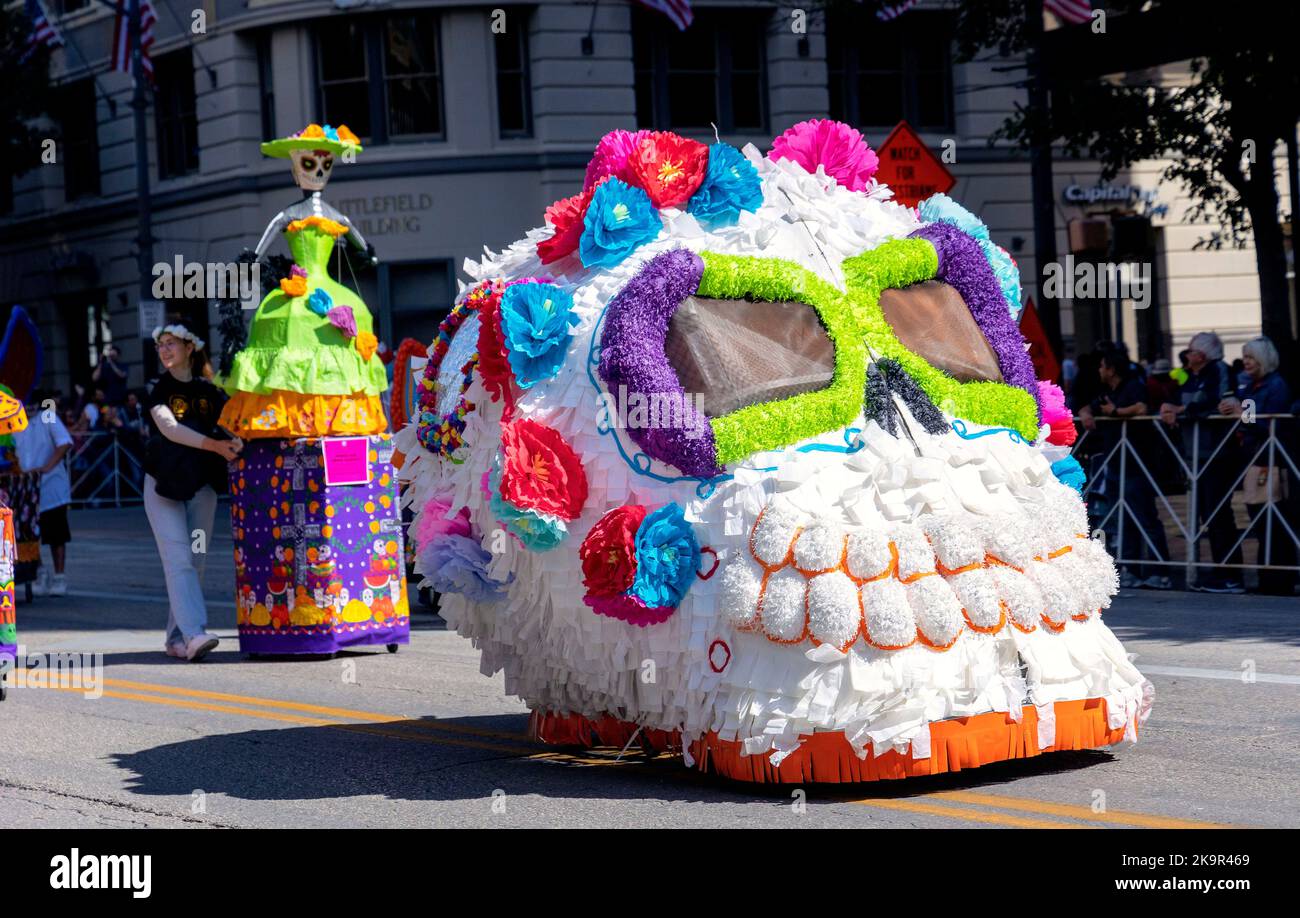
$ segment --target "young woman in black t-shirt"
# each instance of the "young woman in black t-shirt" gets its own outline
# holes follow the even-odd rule
[[[212,382],[203,341],[182,325],[175,324],[155,329],[153,336],[164,372],[152,385],[145,403],[155,429],[146,449],[144,501],[164,570],[169,602],[169,616],[164,645],[168,655],[196,661],[214,649],[220,641],[206,630],[207,618],[201,583],[207,547],[211,537],[217,496],[226,478],[226,463],[238,455],[243,443],[226,435],[216,425],[227,395]]]

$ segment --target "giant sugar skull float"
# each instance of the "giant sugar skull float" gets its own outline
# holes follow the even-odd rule
[[[474,278],[430,349],[417,418],[399,435],[420,573],[440,593],[442,614],[532,710],[533,735],[557,743],[643,743],[680,751],[687,764],[752,781],[855,781],[938,773],[1055,750],[1091,748],[1135,739],[1152,691],[1099,616],[1118,587],[1113,561],[1089,534],[1059,389],[1036,380],[1016,323],[1021,296],[1015,266],[976,217],[942,195],[909,209],[872,178],[878,160],[854,129],[816,120],[789,129],[767,155],[660,133],[614,131],[599,142],[581,193],[548,208],[545,227],[465,270]]]

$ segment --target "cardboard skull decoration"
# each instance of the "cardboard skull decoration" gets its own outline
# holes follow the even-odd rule
[[[294,179],[299,188],[308,192],[318,192],[324,189],[329,180],[334,161],[334,155],[330,150],[294,149],[290,154]]]
[[[599,141],[580,192],[547,208],[545,226],[465,270],[473,278],[429,349],[417,417],[399,434],[419,572],[441,596],[440,612],[533,712],[532,733],[548,742],[625,743],[635,734],[699,767],[751,781],[851,781],[934,773],[1057,749],[1091,748],[1134,738],[1151,705],[1151,689],[1100,617],[1119,585],[1111,558],[1090,534],[1068,445],[1074,434],[1055,387],[1036,380],[1017,326],[1021,292],[1015,266],[978,218],[941,194],[911,210],[873,179],[878,159],[853,128],[815,120],[791,127],[766,154],[659,133],[615,131]]]

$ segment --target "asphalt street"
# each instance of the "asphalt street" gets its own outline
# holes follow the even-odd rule
[[[28,653],[103,652],[103,697],[58,688],[15,687],[0,707],[0,827],[263,826],[312,827],[1113,827],[1300,826],[1300,599],[1125,591],[1105,617],[1156,687],[1155,708],[1138,744],[1105,751],[1054,754],[945,776],[846,787],[756,788],[694,773],[672,758],[649,759],[638,750],[554,749],[528,740],[526,706],[504,694],[501,678],[480,675],[476,652],[427,610],[416,614],[411,645],[394,654],[364,651],[313,661],[249,661],[236,651],[230,535],[222,504],[205,580],[216,632],[226,640],[208,661],[192,666],[160,652],[167,603],[157,556],[142,509],[74,511],[69,596],[18,603],[19,635]]]

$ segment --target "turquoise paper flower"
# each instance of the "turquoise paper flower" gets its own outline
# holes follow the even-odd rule
[[[325,317],[333,307],[334,305],[331,295],[324,288],[318,288],[311,293],[307,304],[310,310],[321,317]]]
[[[570,327],[579,321],[572,311],[573,297],[558,286],[545,283],[514,284],[505,290],[500,303],[501,323],[510,365],[518,384],[526,389],[541,381],[554,377],[563,363],[571,336]]]
[[[979,218],[945,194],[937,193],[919,204],[918,211],[921,219],[927,223],[944,222],[955,226],[967,234],[978,240],[989,240],[989,229]]]
[[[757,211],[763,201],[761,185],[756,169],[737,149],[725,143],[716,143],[710,146],[708,166],[703,182],[688,202],[687,210],[703,224],[711,228],[736,224],[741,211]]]
[[[606,181],[596,188],[584,219],[584,229],[579,244],[579,256],[584,267],[615,267],[639,246],[654,239],[662,228],[661,219],[645,191],[615,178]]]
[[[681,506],[672,502],[647,515],[638,528],[635,540],[637,569],[633,584],[629,592],[649,607],[665,607],[678,605],[691,585],[699,564],[699,547],[691,525],[685,520]]]
[[[999,246],[987,239],[979,239],[979,243],[985,257],[989,262],[999,283],[1003,295],[1013,318],[1018,318],[1022,308],[1020,277],[1017,269],[1009,254]]]
[[[1086,483],[1086,474],[1077,460],[1071,455],[1052,463],[1051,470],[1056,478],[1064,484],[1072,488],[1081,494]]]
[[[325,124],[322,129],[325,136],[330,140],[337,142],[340,140],[336,128],[328,124]]]

